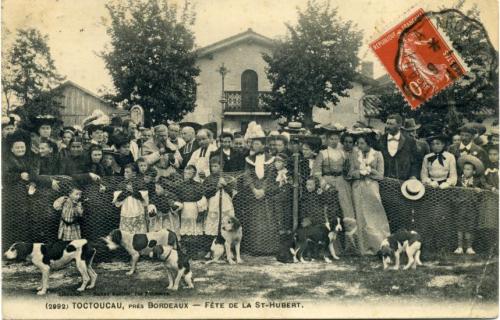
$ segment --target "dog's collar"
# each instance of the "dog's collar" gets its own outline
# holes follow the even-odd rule
[[[172,247],[171,249],[168,253],[168,254],[165,259],[165,261],[169,261],[168,260],[171,254],[174,249]]]

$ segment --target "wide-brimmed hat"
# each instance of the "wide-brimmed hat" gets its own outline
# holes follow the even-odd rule
[[[481,175],[484,171],[484,165],[480,159],[472,155],[463,155],[458,159],[457,163],[461,170],[463,170],[463,166],[467,163],[471,164],[475,167],[476,175]]]
[[[305,127],[304,129],[301,122],[297,122],[296,121],[292,122],[288,122],[286,126],[282,129],[292,134],[293,133],[302,133],[306,132],[306,131]]]
[[[486,133],[486,128],[483,124],[475,122],[470,122],[468,123],[467,123],[460,128],[460,130],[465,129],[472,129],[477,133],[480,135],[482,135]]]
[[[428,144],[432,144],[430,143],[434,140],[439,140],[443,142],[444,144],[448,144],[450,141],[450,137],[444,134],[440,133],[431,133],[431,135],[426,138]]]
[[[32,122],[36,128],[38,128],[43,125],[48,125],[52,126],[57,122],[57,118],[55,116],[51,115],[37,115],[32,121]]]
[[[321,135],[325,133],[326,132],[322,125],[320,124],[315,125],[312,129],[311,127],[310,131],[312,134]]]
[[[421,126],[420,124],[416,124],[416,122],[414,118],[407,118],[406,120],[405,118],[404,124],[402,128],[405,131],[411,131],[418,130]]]
[[[322,127],[325,131],[327,133],[341,133],[345,131],[346,130],[345,126],[342,125],[338,123],[329,123],[331,124],[323,125]]]
[[[113,148],[109,147],[108,147],[106,148],[102,148],[103,155],[109,155],[116,156],[120,154]]]
[[[322,143],[322,139],[316,136],[308,135],[306,136],[299,136],[298,139],[304,144],[308,145],[314,152],[318,152],[321,147]]]
[[[425,187],[422,183],[422,182],[416,179],[410,179],[405,181],[404,181],[402,185],[401,186],[401,191],[405,198],[409,199],[410,200],[417,200],[423,197],[425,193]]]

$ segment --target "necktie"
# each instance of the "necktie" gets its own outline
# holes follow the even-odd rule
[[[441,166],[444,166],[444,160],[446,160],[447,159],[443,156],[443,152],[439,152],[441,153],[436,153],[428,159],[431,164],[437,159]]]

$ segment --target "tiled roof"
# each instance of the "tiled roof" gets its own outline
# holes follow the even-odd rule
[[[363,99],[363,108],[364,116],[369,118],[374,117],[378,117],[380,113],[380,105],[381,103],[379,97],[375,95],[366,95]]]

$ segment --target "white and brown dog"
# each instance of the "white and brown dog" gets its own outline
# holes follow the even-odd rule
[[[226,216],[222,218],[221,229],[221,234],[216,237],[212,243],[210,251],[211,260],[207,261],[207,264],[220,261],[222,260],[225,252],[229,264],[242,263],[243,261],[240,255],[240,248],[243,232],[242,227],[239,220],[235,217]],[[233,247],[234,249],[234,256],[233,253]]]
[[[400,265],[400,255],[404,252],[409,260],[403,269],[406,270],[410,268],[416,269],[417,265],[422,265],[420,258],[422,242],[421,237],[416,231],[409,231],[402,229],[383,240],[380,246],[380,253],[382,257],[383,265],[384,270],[388,269],[393,258],[395,261],[394,265],[391,269],[398,270]]]
[[[181,279],[184,279],[189,288],[194,288],[192,277],[192,272],[190,268],[189,258],[180,248],[180,246],[174,247],[170,245],[156,245],[150,254],[150,257],[158,259],[165,261],[166,271],[169,283],[168,288],[172,290],[177,291],[179,287]],[[173,273],[176,276],[174,281]]]
[[[49,287],[48,283],[50,271],[60,269],[68,265],[70,262],[75,261],[83,281],[81,285],[77,290],[82,291],[93,288],[95,286],[97,275],[92,268],[92,262],[97,250],[85,239],[81,239],[70,241],[60,241],[48,244],[19,242],[15,243],[4,253],[4,257],[8,260],[28,261],[40,269],[42,273],[42,278],[41,285],[37,289],[37,295],[45,295]]]
[[[122,246],[126,250],[131,257],[131,270],[126,273],[128,275],[132,275],[136,270],[136,266],[140,256],[149,256],[153,249],[157,245],[168,245],[177,249],[177,235],[172,231],[163,229],[158,231],[140,234],[136,234],[116,229],[111,231],[109,235],[102,239],[107,242],[107,247],[111,250],[115,250]]]
[[[338,260],[339,258],[336,254],[334,246],[334,240],[336,240],[338,232],[343,231],[340,223],[340,219],[336,219],[335,228],[332,230],[329,223],[311,225],[308,220],[300,227],[295,231],[293,245],[294,245],[290,250],[293,257],[293,262],[305,262],[303,255],[308,248],[314,246],[314,249],[319,249],[319,256],[326,262],[331,263],[331,259],[327,256],[327,252],[329,252],[333,259]]]

